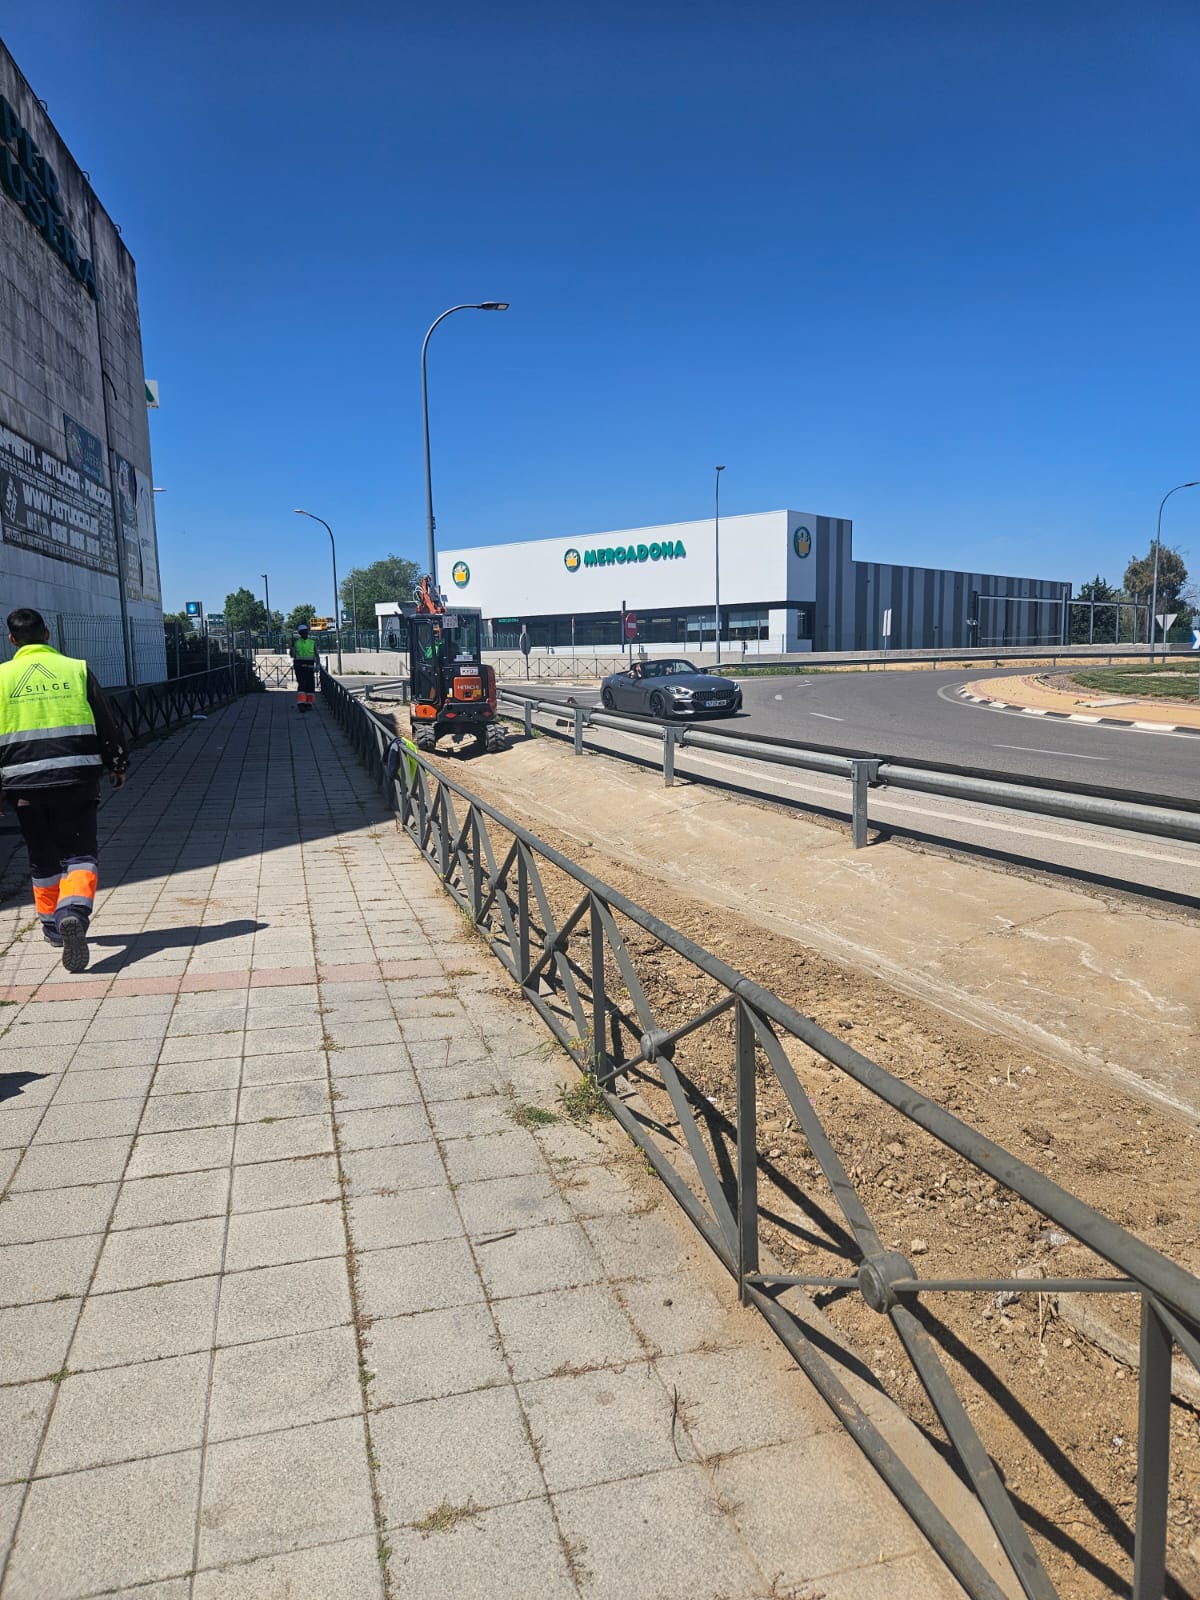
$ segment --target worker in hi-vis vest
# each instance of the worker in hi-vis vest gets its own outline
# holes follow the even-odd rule
[[[308,624],[301,624],[292,648],[292,657],[298,690],[297,697],[298,708],[302,711],[310,710],[315,702],[315,677],[319,659],[315,641],[310,636]]]
[[[65,656],[51,647],[45,620],[35,609],[17,608],[7,618],[10,642],[17,647],[13,659],[0,665],[0,809],[12,804],[29,853],[35,905],[46,942],[62,951],[62,965],[69,972],[85,971],[89,958],[87,931],[96,893],[98,865],[97,829],[100,775],[107,768],[114,789],[124,785],[128,755],[98,682],[84,661]]]

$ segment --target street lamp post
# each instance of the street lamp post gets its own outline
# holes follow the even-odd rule
[[[429,418],[426,354],[430,338],[439,323],[455,312],[467,309],[476,309],[484,311],[506,311],[509,307],[509,302],[486,302],[454,306],[445,311],[435,320],[426,333],[421,350],[421,374],[424,444],[424,457],[426,497],[428,571],[432,584],[437,585],[436,566],[435,526],[432,493]]]
[[[719,551],[719,495],[720,475],[725,469],[722,464],[715,468],[714,520],[715,569],[715,633],[716,661],[719,666],[721,660],[720,615],[720,574]]]
[[[1165,495],[1159,505],[1157,518],[1154,551],[1151,613],[1149,621],[1150,643],[1150,663],[1155,662],[1155,629],[1156,623],[1159,564],[1159,555],[1161,543],[1161,523],[1163,508],[1170,497],[1181,489],[1197,486],[1200,480],[1194,480],[1176,486]]]
[[[261,575],[265,586],[265,598],[267,617],[266,643],[268,651],[270,649],[272,622],[271,610],[269,600],[269,587],[268,574],[265,573]]]
[[[337,630],[338,673],[343,671],[342,659],[340,609],[336,561],[336,547],[332,530],[325,520],[306,510],[296,508],[295,514],[303,515],[319,522],[325,527],[330,537],[332,557],[334,609],[333,615]]]
[[[352,649],[357,649],[357,612],[355,579],[353,569],[350,578],[352,597]]]

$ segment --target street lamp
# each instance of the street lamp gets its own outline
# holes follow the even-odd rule
[[[266,645],[268,650],[270,649],[272,626],[272,621],[271,610],[269,600],[269,587],[268,574],[265,573],[261,575],[265,586],[265,598],[267,618],[266,633]]]
[[[1160,503],[1158,510],[1154,551],[1152,599],[1150,622],[1150,663],[1155,661],[1155,635],[1154,631],[1156,622],[1159,563],[1159,556],[1161,541],[1161,523],[1163,508],[1167,500],[1175,493],[1182,489],[1198,486],[1200,480],[1194,480],[1176,486],[1165,495]]]
[[[331,543],[333,576],[334,620],[337,627],[337,637],[338,673],[343,671],[342,660],[340,609],[336,561],[336,549],[333,532],[328,523],[317,515],[297,507],[294,514],[304,515],[319,522],[325,527],[329,535]]]
[[[715,627],[716,661],[719,666],[721,660],[720,619],[720,578],[719,555],[719,495],[720,475],[726,468],[722,465],[715,467],[714,520],[715,568]]]
[[[428,570],[431,582],[437,587],[435,536],[435,526],[432,496],[429,419],[426,354],[430,338],[438,325],[454,312],[466,309],[477,309],[483,311],[506,311],[509,307],[509,302],[486,302],[454,306],[441,314],[432,324],[426,334],[421,348],[421,374],[424,440],[424,457],[426,492]]]

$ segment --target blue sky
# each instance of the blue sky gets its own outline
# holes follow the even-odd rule
[[[964,4],[884,0],[647,0],[585,7],[517,0],[312,4],[44,0],[8,15],[4,37],[130,244],[138,264],[146,366],[163,393],[152,427],[165,604],[201,596],[211,607],[267,570],[276,607],[328,597],[328,539],[290,509],[307,505],[335,526],[342,570],[392,551],[424,561],[418,352],[427,324],[456,301],[510,299],[506,315],[460,314],[439,327],[430,348],[435,504],[442,547],[680,520],[708,514],[716,462],[728,513],[788,506],[853,518],[859,557],[1119,582],[1129,555],[1148,547],[1161,494],[1200,472],[1196,77],[1200,14],[1190,1]],[[1163,536],[1200,559],[1200,489],[1170,501]]]

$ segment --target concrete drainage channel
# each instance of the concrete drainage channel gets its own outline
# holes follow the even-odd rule
[[[1095,1254],[1110,1270],[1095,1277],[1041,1278],[1039,1295],[1137,1296],[1140,1308],[1138,1454],[1132,1600],[1161,1600],[1166,1591],[1173,1351],[1200,1368],[1200,1280],[692,941],[490,806],[393,737],[393,730],[326,675],[326,701],[388,796],[401,824],[500,963],[580,1071],[593,1077],[612,1113],[739,1286],[741,1300],[761,1313],[973,1600],[999,1600],[1006,1591],[972,1551],[853,1395],[813,1334],[811,1316],[790,1297],[811,1289],[853,1295],[892,1328],[1008,1561],[1013,1580],[1030,1600],[1056,1600],[1057,1590],[955,1386],[921,1303],[924,1295],[1019,1295],[1030,1287],[1023,1278],[921,1278],[913,1263],[885,1243],[792,1063],[787,1046],[796,1042],[970,1166]],[[798,1275],[772,1271],[761,1248],[760,1173],[767,1171],[758,1114],[760,1083],[781,1089],[822,1178],[808,1203],[837,1208],[849,1258],[845,1275]],[[701,1039],[724,1055],[737,1106],[730,1118],[699,1090],[687,1057]],[[669,1016],[648,999],[648,970],[657,958],[674,961],[684,981],[673,985]],[[641,1110],[644,1092],[668,1106],[682,1143],[673,1161],[661,1123]],[[1061,1454],[1057,1440],[1041,1448]]]
[[[534,732],[534,715],[548,715],[570,730],[576,755],[585,754],[584,732],[591,727],[608,729],[661,746],[661,765],[666,786],[674,785],[677,750],[690,748],[730,755],[751,763],[796,768],[846,780],[850,786],[849,811],[853,846],[860,849],[869,843],[869,797],[872,790],[896,789],[970,802],[1184,842],[1200,843],[1200,812],[1181,809],[1181,804],[1157,806],[1124,794],[1086,794],[1046,785],[1018,784],[946,766],[915,767],[870,756],[837,755],[782,741],[771,743],[719,734],[693,725],[662,724],[555,701],[541,701],[501,691],[499,714],[521,723],[529,736]],[[604,754],[620,757],[619,751],[606,750]]]

